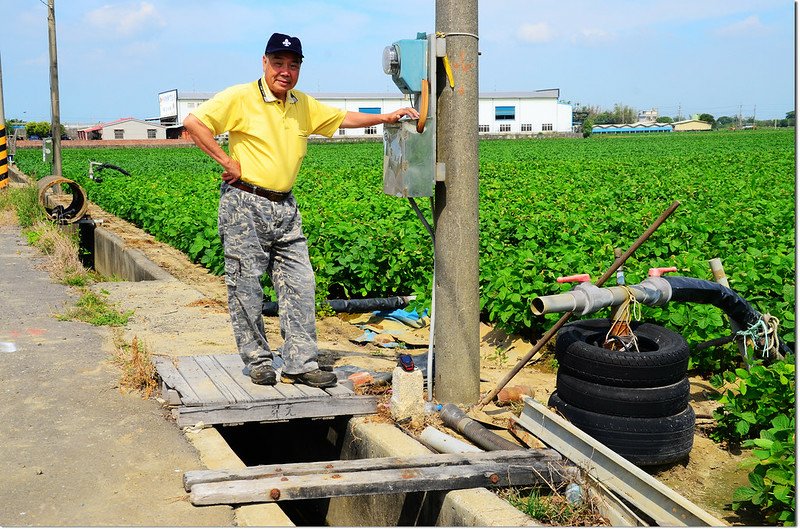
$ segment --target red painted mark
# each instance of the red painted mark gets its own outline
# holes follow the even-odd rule
[[[490,477],[490,479],[491,483],[496,484],[498,483],[499,479],[498,475],[496,474],[492,474]]]
[[[330,476],[332,477],[330,478],[335,479],[340,479],[342,476],[339,474],[334,474]]]
[[[39,336],[43,335],[47,332],[46,329],[36,328],[30,328],[26,329],[26,331],[29,335],[34,336]]]
[[[287,477],[283,477],[279,480],[283,481],[287,481],[290,479]]]
[[[279,489],[275,488],[270,491],[270,498],[274,500],[278,500],[280,497],[281,493]]]

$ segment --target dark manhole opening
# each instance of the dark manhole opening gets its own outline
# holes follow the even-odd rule
[[[238,457],[248,466],[281,464],[336,460],[341,458],[343,441],[349,417],[339,417],[330,419],[300,419],[277,423],[249,423],[233,426],[216,426],[219,432]],[[296,526],[319,526],[326,525],[329,499],[301,500],[280,502],[280,507]]]

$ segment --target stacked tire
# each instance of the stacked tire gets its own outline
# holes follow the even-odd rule
[[[673,463],[687,456],[691,450],[694,436],[695,415],[688,402],[690,393],[687,371],[689,355],[688,345],[682,336],[662,327],[647,323],[632,323],[631,327],[638,340],[639,351],[613,351],[601,347],[612,323],[607,319],[594,319],[574,322],[563,327],[556,340],[556,355],[559,365],[555,390],[548,403],[576,426],[636,465],[645,466]]]

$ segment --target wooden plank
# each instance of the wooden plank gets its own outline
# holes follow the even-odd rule
[[[464,465],[488,462],[500,462],[522,464],[532,461],[550,461],[559,465],[566,465],[565,459],[553,449],[533,449],[531,450],[505,450],[451,454],[431,454],[406,457],[386,457],[366,459],[325,461],[266,465],[262,465],[233,470],[204,470],[188,471],[184,473],[184,487],[188,493],[192,486],[201,483],[268,478],[280,476],[342,473],[360,471],[431,467],[449,465]]]
[[[177,423],[180,427],[194,425],[201,421],[206,424],[226,424],[263,421],[268,422],[307,418],[331,417],[345,415],[365,415],[374,414],[377,409],[377,397],[372,396],[337,398],[326,397],[322,398],[303,397],[286,400],[256,401],[244,403],[222,404],[198,406],[180,406]]]
[[[191,386],[180,373],[177,367],[173,363],[172,357],[154,356],[153,362],[159,375],[164,383],[168,386],[176,390],[186,402],[199,402],[199,398]],[[165,397],[165,400],[170,400]]]
[[[470,465],[463,465],[410,468],[327,474],[302,475],[196,484],[191,488],[190,501],[195,505],[236,504],[379,494],[390,494],[439,490],[451,490],[493,486],[497,487],[543,485],[558,487],[566,483],[564,477],[553,469],[549,462],[532,460],[526,464],[486,462]]]
[[[251,396],[253,400],[267,400],[282,399],[286,398],[272,386],[261,385],[252,383],[249,376],[244,374],[245,367],[241,357],[237,354],[222,354],[220,355],[215,355],[215,359],[242,388]]]
[[[326,393],[332,396],[339,397],[346,396],[355,395],[354,391],[353,391],[346,387],[339,384],[338,385],[330,388],[325,388]]]
[[[214,356],[210,355],[194,356],[196,362],[221,392],[227,398],[229,402],[245,402],[253,400],[249,394],[242,388],[216,360]]]
[[[197,396],[197,400],[191,400],[183,399],[184,406],[197,406],[212,403],[227,403],[231,401],[220,391],[214,383],[197,363],[195,357],[188,357],[180,357],[178,363],[178,370],[183,377],[190,385]]]
[[[295,387],[302,392],[304,396],[313,397],[326,397],[330,395],[324,390],[325,389],[313,387],[303,384],[293,384],[294,388]]]

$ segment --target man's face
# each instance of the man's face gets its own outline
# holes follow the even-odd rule
[[[298,80],[301,63],[300,57],[290,52],[280,52],[263,57],[263,67],[267,84],[272,93],[277,97],[285,100],[287,91],[294,88]]]

